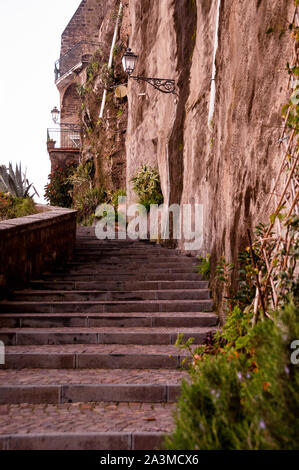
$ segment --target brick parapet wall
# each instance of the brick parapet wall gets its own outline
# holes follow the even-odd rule
[[[86,41],[97,42],[99,39],[99,30],[107,10],[107,2],[103,0],[83,0],[62,34],[61,47],[61,56],[67,52],[77,43],[83,40]]]
[[[64,148],[58,149],[59,148],[50,149],[48,146],[48,150],[51,163],[51,171],[52,171],[56,168],[64,168],[70,164],[74,162],[79,163],[80,155],[80,149],[62,149]]]
[[[37,214],[25,217],[7,220],[0,223],[0,295],[3,295],[8,289],[18,287],[23,285],[31,279],[39,275],[49,266],[54,263],[62,264],[70,260],[72,257],[76,236],[76,211],[64,208],[45,206],[44,212]]]

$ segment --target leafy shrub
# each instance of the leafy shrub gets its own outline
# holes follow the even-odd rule
[[[71,194],[72,198],[72,207],[78,211],[77,216],[77,222],[81,225],[92,225],[95,215],[95,211],[98,205],[106,201],[107,195],[103,188],[94,187],[94,179],[95,169],[93,160],[91,160],[78,165],[68,178],[69,183],[72,185],[72,190]]]
[[[190,341],[184,345],[179,337],[178,346],[189,349],[192,360],[190,367],[190,382],[184,381],[176,415],[176,429],[166,443],[168,449],[198,449],[202,450],[221,449],[229,450],[260,449],[297,449],[299,444],[299,403],[298,391],[299,381],[299,367],[290,363],[291,352],[290,345],[294,339],[299,339],[299,308],[291,301],[281,310],[273,314],[274,321],[267,318],[252,327],[252,312],[242,312],[237,306],[229,316],[222,333],[217,335],[213,345],[194,349],[190,345]]]
[[[124,225],[128,224],[127,223],[125,216],[122,212],[118,212],[118,199],[121,197],[125,197],[126,195],[126,190],[122,189],[119,189],[114,192],[111,197],[111,202],[114,207],[115,211],[115,222]]]
[[[123,189],[119,189],[114,192],[111,197],[111,201],[115,209],[119,208],[118,207],[118,198],[121,197],[125,197],[126,195],[126,191]]]
[[[73,203],[73,208],[78,211],[77,218],[78,223],[82,225],[92,225],[95,217],[95,213],[97,206],[106,201],[107,195],[105,191],[101,188],[91,188],[86,191],[80,193],[75,197]]]
[[[148,211],[151,204],[159,204],[159,205],[163,203],[163,195],[161,189],[160,181],[160,177],[158,171],[148,166],[144,165],[134,178],[130,179],[133,184],[133,189],[137,194],[139,198],[139,203],[144,205]]]
[[[37,213],[37,210],[34,202],[31,197],[21,198],[14,197],[6,193],[0,193],[0,220],[4,220],[21,217]]]
[[[76,167],[75,167],[68,178],[68,180],[71,184],[74,189],[80,189],[82,186],[84,190],[87,186],[90,190],[91,189],[93,185],[93,181],[95,170],[93,161],[89,161],[80,164]]]
[[[58,167],[53,170],[49,176],[49,183],[45,187],[45,198],[51,205],[56,206],[70,208],[72,204],[72,197],[71,195],[73,187],[73,183],[68,179],[73,174],[76,167],[76,163],[71,163],[64,168],[60,168]]]

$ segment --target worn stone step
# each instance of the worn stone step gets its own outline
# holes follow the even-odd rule
[[[74,256],[90,256],[94,255],[106,257],[118,257],[122,258],[135,256],[145,258],[143,257],[149,258],[150,256],[154,256],[158,255],[167,258],[191,258],[196,259],[196,258],[189,256],[181,254],[178,250],[158,249],[145,247],[133,248],[111,248],[99,247],[96,246],[92,247],[85,247],[79,248],[77,247],[74,251]]]
[[[146,254],[141,252],[140,255],[127,255],[123,256],[119,255],[112,255],[111,253],[104,255],[89,252],[88,254],[83,254],[81,255],[75,254],[70,264],[85,264],[98,263],[115,265],[116,264],[141,264],[153,264],[153,256],[159,256],[159,262],[162,264],[166,263],[167,264],[198,264],[194,258],[179,256],[164,256],[159,253],[150,254]]]
[[[83,255],[80,258],[75,256],[72,259],[66,266],[70,267],[77,265],[84,265],[82,264],[90,265],[95,264],[93,265],[103,264],[104,266],[109,265],[115,266],[118,265],[138,265],[143,264],[151,266],[159,266],[163,267],[164,265],[172,267],[173,264],[188,266],[197,265],[198,261],[194,258],[183,256],[162,256],[158,253],[147,256],[145,256],[144,252],[141,256],[133,255],[129,255],[125,257],[115,256],[99,256],[95,255],[93,256]],[[159,263],[155,262],[155,257],[159,255]]]
[[[202,276],[194,272],[180,273],[158,273],[150,272],[142,273],[137,270],[127,273],[114,272],[96,273],[72,273],[74,274],[66,273],[46,273],[43,275],[43,279],[50,282],[51,281],[55,282],[60,280],[73,281],[81,281],[85,282],[92,281],[98,282],[112,280],[116,282],[127,281],[159,281],[193,281],[202,280]]]
[[[117,264],[113,265],[108,263],[106,264],[100,262],[98,263],[83,263],[66,265],[56,270],[56,273],[72,274],[81,273],[88,273],[95,274],[100,273],[105,274],[110,272],[117,276],[118,273],[123,274],[134,272],[137,270],[140,272],[167,273],[185,273],[196,272],[196,267],[192,265],[188,265],[185,263],[181,264],[177,263],[165,263],[161,265],[157,264],[144,264],[142,263],[138,264],[134,263],[126,264]]]
[[[172,259],[176,259],[178,260],[183,259],[187,259],[197,261],[197,257],[182,254],[178,251],[174,250],[157,250],[153,248],[149,249],[146,247],[134,248],[124,248],[120,249],[116,248],[107,248],[95,247],[90,249],[88,248],[75,249],[73,253],[75,258],[78,257],[87,257],[88,259],[94,256],[104,258],[102,259],[116,258],[120,260],[136,258],[139,259],[149,259],[155,256],[162,256],[165,260]]]
[[[35,369],[163,369],[178,369],[187,365],[186,361],[189,357],[188,353],[184,350],[179,350],[175,345],[120,345],[122,344],[78,345],[49,345],[7,346],[5,349],[5,364],[0,365],[0,369],[22,369],[26,368]]]
[[[0,315],[0,328],[41,328],[64,327],[161,327],[211,327],[216,325],[218,321],[218,316],[213,313],[193,312],[185,312],[181,313],[175,312],[159,313],[161,312],[137,313],[112,313],[108,314],[104,313],[33,313],[19,314],[13,313]]]
[[[157,300],[139,301],[103,301],[67,302],[46,302],[4,301],[0,302],[0,313],[9,313],[13,312],[18,313],[31,313],[40,312],[57,313],[70,312],[74,313],[79,312],[105,313],[128,312],[195,312],[212,311],[213,307],[213,300],[182,300],[178,301],[174,300]]]
[[[28,404],[0,405],[0,449],[5,450],[121,450],[155,449],[161,448],[165,433],[169,433],[174,429],[173,412],[176,405],[169,403],[120,403],[116,404],[99,402],[100,403],[47,404],[32,405]]]
[[[18,301],[33,301],[50,302],[55,301],[59,302],[64,301],[96,301],[101,300],[105,301],[124,300],[139,300],[143,301],[150,300],[186,300],[190,299],[197,300],[205,300],[210,298],[210,289],[178,289],[174,290],[162,290],[114,291],[79,291],[45,291],[26,290],[13,292],[13,298]]]
[[[192,328],[180,327],[182,328],[150,327],[132,327],[128,328],[106,327],[102,327],[78,328],[74,327],[70,328],[66,327],[60,328],[53,328],[16,328],[18,329],[4,328],[0,329],[0,339],[6,346],[15,345],[43,345],[88,344],[126,344],[149,345],[163,344],[170,345],[175,343],[179,333],[183,333],[185,339],[194,338],[194,344],[203,344],[211,328],[202,327]]]
[[[182,378],[188,380],[189,375],[185,371],[158,369],[159,370],[121,369],[110,371],[106,369],[84,370],[55,369],[46,371],[42,369],[35,370],[29,369],[17,370],[0,370],[0,404],[37,403],[50,403],[97,402],[174,402],[179,396]]]
[[[143,240],[144,241],[138,240],[99,240],[96,238],[84,238],[86,239],[80,238],[82,239],[77,239],[76,247],[89,247],[94,246],[99,247],[103,247],[103,249],[139,249],[143,247],[145,249],[168,249],[156,243]]]
[[[45,281],[40,280],[38,281],[32,281],[29,286],[34,290],[83,290],[87,291],[94,290],[112,291],[141,290],[158,290],[181,289],[208,289],[208,281],[151,281],[106,281],[79,281],[73,280],[69,281],[65,280]]]

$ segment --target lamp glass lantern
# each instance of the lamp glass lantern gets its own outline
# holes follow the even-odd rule
[[[56,106],[52,109],[51,113],[52,115],[52,119],[55,124],[57,124],[57,123],[59,119],[60,112]]]
[[[122,61],[122,63],[124,71],[130,75],[132,74],[135,68],[136,63],[138,56],[132,52],[133,51],[129,48],[128,48],[123,56]]]

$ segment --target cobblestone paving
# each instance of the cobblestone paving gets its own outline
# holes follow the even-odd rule
[[[179,384],[183,378],[188,378],[188,373],[177,370],[164,370],[134,369],[130,370],[122,369],[107,370],[105,369],[81,370],[55,369],[51,370],[37,369],[25,369],[21,370],[0,370],[0,385],[51,385],[88,384]]]
[[[174,428],[173,417],[173,413],[176,405],[170,404],[130,403],[124,403],[114,404],[106,402],[104,403],[79,403],[59,405],[31,405],[27,404],[13,405],[0,405],[0,435],[9,434],[39,433],[70,432],[150,432],[169,432]]]

